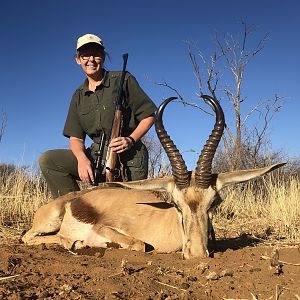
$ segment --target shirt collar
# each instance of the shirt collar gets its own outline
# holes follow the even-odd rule
[[[99,86],[109,87],[110,85],[110,80],[109,71],[104,70],[105,74],[104,72],[104,78],[102,82]],[[80,88],[84,93],[84,94],[93,92],[89,90],[88,85],[88,81],[87,77],[83,83]]]

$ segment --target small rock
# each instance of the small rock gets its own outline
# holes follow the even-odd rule
[[[217,280],[221,277],[215,272],[210,272],[206,277],[206,279],[211,280]]]
[[[201,272],[202,275],[208,268],[209,270],[209,265],[206,263],[201,263],[195,268]]]
[[[220,273],[220,277],[230,276],[231,278],[233,275],[233,271],[228,270],[224,270]]]
[[[184,272],[182,271],[176,271],[176,275],[181,276],[179,277],[184,277]]]
[[[261,270],[261,268],[253,268],[249,270],[250,273],[255,272],[260,272]]]
[[[64,292],[68,292],[68,293],[72,291],[73,289],[73,287],[67,284],[62,284],[64,285],[60,286],[60,289]]]
[[[181,286],[181,288],[186,290],[191,286],[187,283],[182,283]]]
[[[187,280],[190,281],[194,282],[198,280],[199,279],[195,276],[188,276]]]

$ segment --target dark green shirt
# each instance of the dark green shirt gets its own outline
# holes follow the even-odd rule
[[[121,75],[120,71],[107,71],[103,81],[96,89],[94,93],[88,89],[88,83],[87,79],[74,93],[70,104],[69,110],[63,132],[66,137],[76,137],[84,140],[87,134],[96,143],[99,139],[100,132],[104,132],[108,138],[109,136],[113,121],[115,107]],[[122,136],[128,136],[137,126],[141,120],[154,114],[157,108],[152,101],[141,88],[135,78],[127,71],[123,88],[124,99],[123,108],[123,117]]]

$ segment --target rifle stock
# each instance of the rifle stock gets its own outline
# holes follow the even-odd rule
[[[119,88],[118,93],[118,97],[116,101],[116,106],[113,123],[109,142],[113,139],[120,136],[122,123],[122,104],[123,98],[122,100],[123,92],[123,87],[125,79],[127,61],[128,57],[128,53],[124,54],[123,55],[123,67]],[[118,157],[117,153],[108,148],[106,159],[105,174],[106,178],[106,182],[113,182],[114,180],[114,172]]]

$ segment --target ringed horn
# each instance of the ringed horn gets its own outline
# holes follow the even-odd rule
[[[158,109],[156,116],[155,129],[158,137],[170,161],[173,176],[176,184],[179,189],[182,189],[188,187],[190,183],[190,173],[187,168],[184,160],[182,156],[173,141],[167,133],[164,127],[162,120],[163,113],[165,108],[168,103],[178,98],[176,97],[170,97],[163,102]]]
[[[202,151],[199,157],[195,171],[195,182],[196,186],[206,189],[210,186],[212,179],[211,169],[212,165],[212,161],[217,148],[223,133],[225,125],[225,119],[223,111],[218,101],[210,96],[205,95],[201,96],[208,105],[212,107],[216,115],[216,119],[214,128]],[[177,186],[181,189],[188,187],[190,184],[191,173],[187,169],[185,162],[182,156],[174,143],[171,139],[164,127],[162,120],[163,113],[166,105],[177,98],[176,97],[172,97],[165,100],[160,106],[157,112],[155,127],[158,137],[170,161],[173,175]]]

